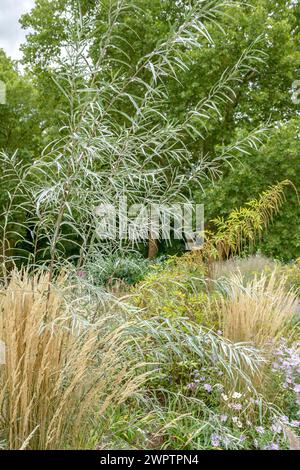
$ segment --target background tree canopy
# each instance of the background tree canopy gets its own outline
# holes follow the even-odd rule
[[[220,75],[234,66],[247,48],[259,37],[256,48],[261,52],[262,66],[245,71],[242,81],[234,84],[234,93],[231,100],[222,105],[220,114],[216,112],[214,120],[210,120],[205,139],[193,137],[193,142],[186,141],[195,162],[208,152],[214,156],[225,146],[247,134],[250,130],[271,121],[273,129],[269,131],[269,138],[259,153],[247,152],[232,172],[230,165],[224,166],[221,179],[216,177],[214,188],[204,182],[205,196],[191,186],[195,200],[205,203],[207,221],[218,216],[225,216],[235,207],[239,207],[272,184],[287,178],[300,190],[299,105],[292,104],[291,95],[292,82],[300,78],[300,5],[298,1],[253,0],[239,2],[234,10],[228,10],[228,15],[222,17],[222,29],[212,23],[207,28],[214,38],[214,44],[206,43],[200,48],[191,50],[191,64],[189,74],[182,73],[179,81],[169,80],[167,84],[169,97],[167,113],[171,119],[179,120],[209,91]],[[1,51],[0,58],[0,78],[6,82],[8,87],[8,104],[0,108],[1,122],[0,148],[9,152],[19,151],[19,158],[29,160],[38,158],[41,147],[61,135],[61,109],[68,110],[69,104],[54,80],[57,70],[56,59],[63,54],[68,22],[68,13],[76,0],[37,0],[33,10],[21,18],[21,25],[31,30],[23,47],[25,73],[20,74],[15,65]],[[142,10],[143,21],[126,11],[122,15],[122,24],[116,34],[115,43],[119,41],[127,56],[126,62],[134,70],[140,57],[151,51],[155,45],[160,43],[182,11],[183,6],[192,2],[184,0],[177,3],[171,0],[136,0],[135,5]],[[296,258],[300,256],[299,207],[295,193],[292,189],[287,193],[287,203],[260,244],[260,249],[268,255],[286,260]],[[106,52],[115,59],[107,74],[113,75],[128,66],[123,63],[122,56],[117,47]],[[96,49],[101,40],[104,20],[99,16],[96,30],[91,31]],[[80,4],[84,16],[93,8],[96,0],[82,0]],[[132,111],[126,103],[123,112],[129,115]],[[109,11],[110,1],[104,0],[104,6]],[[136,88],[136,94],[144,92]]]

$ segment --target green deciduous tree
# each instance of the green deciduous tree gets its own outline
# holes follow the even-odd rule
[[[243,0],[235,3],[235,8],[225,11],[218,24],[208,23],[207,34],[215,38],[212,45],[209,40],[199,48],[192,48],[189,53],[189,73],[177,71],[178,82],[166,78],[164,85],[168,95],[165,111],[170,119],[180,120],[212,91],[214,85],[225,71],[223,78],[231,77],[226,83],[231,89],[231,99],[222,103],[222,88],[219,95],[218,110],[199,135],[187,136],[185,142],[190,151],[190,157],[196,163],[207,154],[216,155],[222,152],[222,146],[226,146],[248,134],[249,130],[258,127],[269,119],[276,123],[285,123],[294,117],[297,109],[291,100],[291,85],[300,75],[299,26],[300,6],[298,1]],[[44,135],[50,140],[58,133],[61,114],[57,111],[69,108],[65,97],[53,82],[53,65],[64,49],[70,12],[77,4],[77,0],[36,0],[35,8],[21,19],[23,27],[30,27],[31,31],[23,48],[25,65],[33,72],[36,87],[45,99],[40,104],[40,112],[43,117]],[[197,3],[184,0],[180,2],[151,0],[137,0],[133,2],[139,10],[139,15],[134,15],[125,9],[120,13],[122,20],[114,34],[114,48],[108,47],[105,52],[112,59],[108,73],[113,76],[122,70],[126,73],[134,71],[141,56],[145,55],[162,42],[188,6]],[[237,186],[236,176],[232,179],[234,187],[230,190],[245,196],[240,202],[237,198],[227,198],[227,205],[222,204],[221,215],[230,211],[235,204],[240,204],[252,197],[251,190],[257,192],[274,183],[273,172],[265,171],[263,177],[264,186],[257,187],[257,167],[260,175],[265,156],[253,157],[249,154],[246,164],[249,172],[248,185]],[[99,44],[103,44],[107,13],[113,13],[115,3],[108,0],[102,0],[102,14],[96,18],[96,28],[89,32],[92,40],[90,54],[96,60]],[[235,74],[234,68],[245,52],[259,36],[260,40],[255,50],[259,49],[265,64],[262,68],[248,62],[246,67]],[[219,191],[209,193],[211,199],[206,198],[208,216],[215,216],[220,208]],[[80,1],[83,16],[93,15],[96,0]],[[289,243],[293,234],[285,232],[285,239],[290,248],[283,256],[287,258],[297,256],[296,242]],[[274,133],[273,155],[281,168],[287,164],[283,154],[274,156],[277,139]],[[126,115],[132,113],[132,103],[124,100],[119,104]],[[232,174],[229,167],[221,169],[226,178],[224,186],[230,187]],[[296,204],[291,202],[289,209],[295,221],[298,215]],[[139,97],[144,93],[142,86],[129,90]],[[277,237],[275,225],[269,237]],[[290,177],[283,171],[278,180]],[[270,248],[269,252],[278,255],[278,251]],[[208,101],[205,106],[207,111],[212,104]],[[193,184],[189,187],[197,198]],[[291,139],[286,134],[287,148]],[[201,2],[203,8],[210,2]],[[297,187],[297,178],[291,178]],[[216,98],[217,88],[212,98]],[[217,188],[221,187],[221,183],[217,183]],[[121,10],[123,2],[119,2]]]

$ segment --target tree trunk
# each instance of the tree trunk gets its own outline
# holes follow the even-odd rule
[[[155,240],[150,234],[148,242],[148,259],[153,259],[157,256],[158,250],[158,246],[156,238]]]

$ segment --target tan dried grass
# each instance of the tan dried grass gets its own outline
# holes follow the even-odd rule
[[[1,438],[5,440],[9,449],[46,449],[79,448],[87,446],[88,433],[87,423],[91,414],[97,412],[97,416],[101,417],[112,403],[120,403],[134,394],[144,380],[146,375],[136,373],[138,365],[126,360],[124,354],[129,344],[125,334],[126,325],[108,329],[107,319],[102,319],[96,323],[80,330],[76,329],[71,315],[65,309],[63,297],[60,293],[65,280],[63,275],[58,279],[55,287],[49,287],[48,275],[41,274],[31,277],[26,273],[13,272],[9,286],[0,291],[0,339],[5,343],[6,355],[6,363],[0,366],[0,401],[1,417],[0,426]]]
[[[294,292],[286,290],[286,279],[278,277],[275,269],[270,275],[261,274],[245,284],[241,274],[236,274],[231,276],[227,285],[227,290],[226,294],[222,299],[219,306],[220,323],[224,336],[234,342],[250,342],[259,347],[265,347],[268,343],[276,341],[285,334],[288,327],[295,314],[297,308],[298,300]]]

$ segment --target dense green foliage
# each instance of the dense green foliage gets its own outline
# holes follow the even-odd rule
[[[258,245],[264,253],[271,257],[287,261],[299,257],[300,251],[300,242],[299,223],[300,209],[298,197],[299,185],[300,164],[299,154],[300,150],[299,131],[299,119],[295,117],[272,132],[270,139],[258,155],[252,155],[241,163],[216,185],[208,190],[204,199],[206,210],[207,218],[211,219],[220,216],[226,217],[233,207],[238,207],[244,204],[249,198],[249,194],[255,197],[266,188],[266,182],[273,184],[284,179],[288,179],[294,183],[295,187],[290,187],[286,192],[286,202],[283,209],[278,216],[274,219],[273,224]]]
[[[270,185],[288,177],[299,190],[299,173],[297,165],[299,151],[297,107],[291,100],[291,88],[293,81],[299,78],[299,2],[285,1],[253,0],[235,8],[222,18],[222,26],[226,35],[215,25],[209,25],[209,33],[214,37],[215,47],[206,46],[193,51],[189,75],[179,74],[180,83],[169,81],[169,115],[175,119],[180,118],[204,96],[222,73],[233,66],[251,42],[260,37],[258,48],[262,51],[263,65],[246,72],[241,83],[233,83],[234,94],[231,101],[221,106],[221,113],[209,122],[205,137],[188,142],[195,162],[208,151],[212,154],[217,154],[219,149],[270,119],[281,129],[269,133],[269,141],[259,154],[246,154],[234,172],[228,167],[221,168],[225,177],[216,181],[215,188],[206,187],[206,197],[192,188],[195,200],[206,203],[206,220],[226,215],[235,207],[240,206]],[[23,16],[21,22],[24,28],[32,28],[23,47],[24,62],[28,75],[20,76],[10,60],[1,55],[1,76],[8,85],[9,106],[1,107],[1,149],[12,152],[18,149],[20,158],[35,159],[44,145],[59,136],[62,116],[61,110],[68,111],[68,104],[64,95],[52,79],[56,72],[50,65],[55,64],[66,39],[67,20],[66,12],[76,4],[75,0],[37,1],[32,12]],[[181,6],[169,1],[142,1],[135,2],[142,11],[143,22],[126,11],[122,15],[123,22],[118,31],[118,41],[126,53],[133,70],[141,55],[149,52],[169,30],[171,25],[181,14]],[[291,189],[283,214],[275,221],[260,248],[269,255],[287,260],[299,257],[298,223],[299,209],[295,195]],[[107,52],[120,61],[113,64],[111,74],[123,67],[123,57],[116,48]],[[95,48],[90,51],[94,55],[105,24],[99,16],[97,31],[93,31]],[[80,2],[83,14],[88,15],[95,4],[94,0]],[[106,0],[103,5],[109,12],[110,2]],[[128,104],[124,104],[124,112],[129,112]]]

